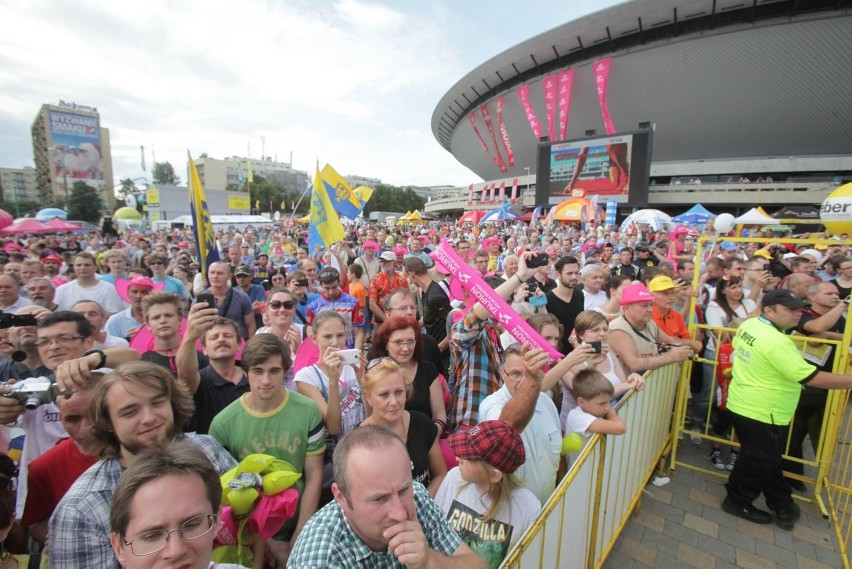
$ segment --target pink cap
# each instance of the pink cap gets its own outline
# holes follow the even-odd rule
[[[490,236],[482,241],[482,245],[487,247],[490,243],[494,242],[498,242],[502,241],[497,237],[493,236]]]
[[[622,291],[622,298],[620,303],[621,307],[630,304],[642,302],[651,302],[654,298],[646,286],[642,282],[637,282],[625,287]]]
[[[684,226],[682,225],[678,225],[673,231],[671,236],[675,236],[683,234],[688,234],[689,230]]]
[[[365,249],[371,248],[375,250],[377,250],[380,248],[377,242],[373,241],[368,241],[363,244],[362,248]]]
[[[51,261],[61,265],[63,261],[60,257],[54,254],[50,254],[40,259],[41,263],[51,262]]]
[[[132,303],[128,293],[130,287],[133,286],[160,291],[165,287],[165,282],[159,283],[154,283],[151,278],[142,276],[135,276],[130,279],[116,279],[115,283],[116,291],[125,302]]]

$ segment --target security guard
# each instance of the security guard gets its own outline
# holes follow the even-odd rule
[[[786,332],[796,326],[806,305],[789,290],[779,289],[765,293],[760,316],[741,323],[734,339],[733,379],[730,385],[727,404],[741,447],[739,457],[726,485],[727,495],[721,506],[726,512],[760,524],[772,523],[773,515],[754,506],[753,501],[763,492],[768,508],[774,512],[775,521],[782,529],[791,530],[800,515],[799,506],[793,502],[791,487],[782,474],[782,458],[788,435],[789,426],[794,414],[804,385],[822,388],[852,388],[852,376],[820,371],[801,357],[795,345]]]

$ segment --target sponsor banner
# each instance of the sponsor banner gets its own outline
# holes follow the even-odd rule
[[[556,75],[552,75],[544,78],[542,82],[545,98],[545,103],[548,125],[548,135],[551,141],[555,140],[555,113],[557,98],[557,82]]]
[[[596,62],[593,65],[595,77],[596,88],[600,104],[602,117],[607,135],[613,135],[616,131],[614,125],[609,113],[606,100],[608,81],[612,58],[607,58]]]
[[[149,209],[158,209],[160,205],[159,202],[159,190],[156,188],[148,188],[146,191],[146,203]]]
[[[480,204],[485,204],[487,199],[488,185],[486,184],[483,188],[482,190]]]
[[[68,112],[50,110],[48,114],[51,148],[53,152],[54,176],[55,191],[64,191],[66,182],[70,188],[74,181],[80,180],[96,188],[103,188],[105,185],[99,121],[99,117]]]
[[[444,238],[431,256],[440,264],[469,292],[516,341],[522,345],[526,343],[535,348],[540,348],[546,352],[554,359],[560,359],[564,356],[554,349],[513,310],[481,277],[474,269],[465,263],[462,259],[448,244]]]
[[[502,205],[505,199],[505,182],[501,182],[500,184],[498,201],[499,201]]]
[[[491,185],[489,189],[489,203],[494,205],[495,201],[495,184],[491,184]]]
[[[566,136],[569,115],[571,95],[573,80],[574,70],[563,71],[558,74],[558,108],[559,114],[560,140],[565,140]]]
[[[606,204],[606,209],[605,222],[607,226],[612,226],[616,225],[617,209],[618,202],[613,199],[609,199]]]
[[[473,201],[473,184],[469,184],[468,202],[468,206],[472,205]]]
[[[541,140],[541,126],[537,117],[529,100],[529,85],[524,85],[515,90],[525,111],[526,117],[536,139],[537,140]]]
[[[491,141],[495,148],[496,155],[495,162],[503,173],[507,173],[507,168],[501,153],[497,142],[492,118],[487,104],[480,107],[480,112],[482,115],[489,133]]]
[[[503,145],[506,151],[508,166],[511,167],[515,166],[514,154],[507,130],[503,119],[504,101],[503,97],[501,96],[496,99],[497,122]]]
[[[518,179],[514,177],[512,187],[511,198],[510,200],[513,205],[516,202],[518,194]]]
[[[497,157],[492,156],[488,147],[486,143],[479,130],[476,118],[476,113],[474,112],[469,115],[468,117],[474,131],[482,146],[485,153],[496,165],[500,166]]]
[[[232,210],[237,210],[250,211],[250,198],[247,194],[245,195],[228,195],[228,208]]]

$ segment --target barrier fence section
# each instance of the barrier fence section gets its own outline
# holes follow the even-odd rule
[[[631,391],[618,405],[617,410],[627,426],[626,434],[619,436],[592,436],[545,505],[539,517],[508,554],[502,566],[506,568],[527,568],[556,567],[572,569],[601,567],[640,498],[646,484],[670,445],[672,411],[682,366],[672,365],[648,373],[645,390],[639,392]]]
[[[852,479],[852,413],[848,408],[850,391],[834,391],[839,403],[830,409],[839,409],[841,416],[837,422],[839,429],[832,441],[831,447],[834,451],[833,459],[829,464],[824,483],[828,506],[838,541],[841,556],[846,569],[851,567],[849,555],[849,545],[852,532]]]

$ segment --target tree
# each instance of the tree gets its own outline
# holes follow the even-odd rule
[[[153,184],[174,185],[179,185],[181,182],[180,177],[177,176],[173,167],[168,161],[164,162],[155,162],[152,170]]]
[[[135,183],[132,179],[127,178],[120,181],[120,188],[118,194],[125,197],[129,194],[137,193],[139,190]]]
[[[79,220],[97,224],[99,222],[104,205],[97,189],[89,185],[82,181],[75,181],[70,192],[70,202],[67,209],[68,219]]]
[[[366,205],[364,211],[365,218],[373,211],[408,212],[408,211],[421,210],[425,206],[426,200],[414,192],[410,186],[406,188],[383,184],[378,184],[375,189],[371,198]]]

